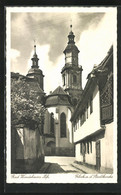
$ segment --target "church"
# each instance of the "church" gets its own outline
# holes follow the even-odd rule
[[[63,52],[65,56],[65,64],[62,69],[61,74],[62,75],[63,87],[59,86],[52,92],[48,95],[49,96],[44,95],[47,92],[44,93],[44,76],[42,70],[39,69],[39,67],[38,63],[39,59],[36,53],[36,45],[34,45],[34,54],[31,60],[32,60],[32,64],[31,68],[28,72],[27,77],[36,79],[37,80],[39,84],[41,89],[43,90],[43,99],[42,103],[45,107],[46,109],[44,125],[43,129],[44,143],[44,147],[45,155],[49,155],[70,156],[74,156],[75,154],[73,140],[72,124],[70,120],[72,114],[77,104],[81,97],[82,93],[82,70],[83,72],[82,66],[79,65],[78,58],[79,51],[76,45],[74,40],[75,36],[73,32],[72,31],[72,25],[70,25],[70,31],[68,37],[68,42],[66,47],[64,51]]]
[[[106,57],[102,61],[99,65],[95,66],[92,71],[88,74],[87,78],[87,82],[84,89],[82,89],[82,66],[79,65],[78,54],[79,56],[79,50],[75,44],[75,36],[72,30],[72,25],[70,25],[70,31],[68,37],[68,42],[66,47],[63,52],[65,56],[65,64],[62,69],[60,74],[62,75],[63,87],[59,86],[52,92],[48,96],[44,90],[44,76],[42,70],[39,69],[38,63],[39,59],[36,53],[36,45],[34,45],[34,54],[32,58],[32,64],[31,68],[26,76],[37,80],[42,91],[43,97],[41,98],[41,102],[46,109],[44,122],[43,129],[43,140],[44,150],[45,156],[75,156],[75,160],[78,162],[103,172],[109,173],[113,173],[113,155],[106,155],[109,154],[113,154],[113,143],[114,125],[113,112],[114,108],[113,103],[113,47],[111,47]]]

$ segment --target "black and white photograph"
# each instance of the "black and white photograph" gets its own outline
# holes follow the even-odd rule
[[[6,86],[6,98],[7,102],[6,107],[7,112],[6,117],[6,171],[7,183],[117,183],[117,48],[117,36],[116,31],[117,19],[117,8],[113,7],[34,7],[6,7]]]

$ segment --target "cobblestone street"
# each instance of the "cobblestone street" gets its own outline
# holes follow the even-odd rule
[[[49,157],[45,157],[45,166],[48,167],[43,170],[45,170],[44,173],[83,173],[82,171],[77,168],[73,166],[73,161],[74,163],[75,159],[74,157],[64,157],[53,156]]]

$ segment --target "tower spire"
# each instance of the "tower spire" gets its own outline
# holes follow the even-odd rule
[[[36,55],[36,43],[34,39],[34,55]]]
[[[44,80],[43,77],[44,77],[43,73],[41,69],[39,69],[38,63],[39,59],[36,53],[36,48],[35,39],[33,44],[34,48],[34,52],[33,50],[34,53],[31,59],[32,61],[31,69],[29,70],[27,76],[30,78],[34,78],[39,84],[41,89],[43,90],[43,84]]]
[[[72,31],[72,23],[70,26],[70,30]]]
[[[68,37],[68,44],[71,44],[69,43],[75,44],[74,40],[75,36],[73,32],[72,31],[72,21],[71,19],[70,30]]]
[[[37,55],[36,52],[36,48],[35,39],[34,42],[34,51],[33,58],[31,58],[32,62],[32,68],[38,68],[39,67],[38,64],[38,60],[39,60]]]
[[[73,32],[72,31],[72,23],[68,26],[70,27],[68,37],[68,43],[64,51],[65,57],[65,65],[62,69],[61,74],[62,72],[63,86],[64,90],[70,95],[72,103],[75,106],[77,102],[78,99],[80,99],[82,91],[82,68],[80,65],[79,67],[78,56],[79,51],[76,45],[75,44],[74,40],[75,36]]]
[[[72,32],[72,18],[70,21],[70,32]]]

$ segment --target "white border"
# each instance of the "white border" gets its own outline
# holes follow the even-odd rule
[[[114,143],[115,147],[113,147],[114,149],[114,172],[111,176],[111,174],[69,174],[18,174],[11,174],[11,140],[11,120],[10,109],[11,111],[10,104],[11,106],[10,97],[10,82],[11,84],[10,75],[10,57],[11,39],[10,41],[11,33],[11,12],[64,12],[110,12],[110,11],[114,12],[114,15],[116,19],[117,13],[117,8],[112,7],[108,8],[102,7],[92,7],[94,8],[86,7],[6,7],[6,14],[7,12],[6,21],[6,36],[7,40],[6,49],[7,53],[6,64],[6,92],[7,98],[6,96],[7,102],[7,119],[6,121],[7,133],[6,150],[7,155],[6,163],[7,167],[6,169],[7,183],[117,183],[117,75],[117,35],[115,35],[114,50],[114,100],[115,98],[114,105],[114,137]],[[116,25],[118,24],[115,24],[114,28],[116,32]]]

